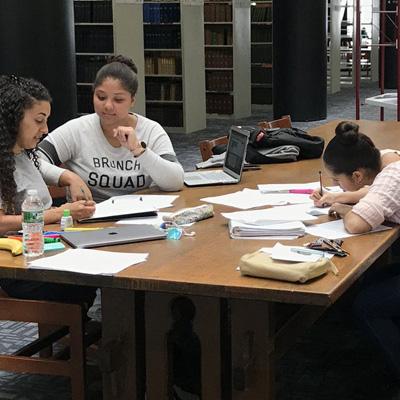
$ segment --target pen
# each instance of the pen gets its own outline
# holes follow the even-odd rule
[[[64,232],[52,232],[48,233],[43,233],[44,237],[51,238],[56,238],[60,237],[60,235]]]
[[[323,193],[322,178],[322,174],[320,170],[319,172],[319,176],[320,188],[320,194],[322,197]]]
[[[312,254],[320,255],[323,257],[325,256],[325,252],[317,250],[309,249],[303,249],[295,248],[291,248],[291,250],[292,252],[304,255],[314,255]]]

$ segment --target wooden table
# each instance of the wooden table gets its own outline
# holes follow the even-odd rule
[[[185,237],[178,241],[158,241],[111,247],[106,250],[126,252],[150,252],[148,262],[125,269],[113,277],[85,275],[27,269],[21,256],[13,258],[9,253],[0,252],[0,276],[53,282],[74,283],[101,287],[103,295],[103,345],[109,349],[109,359],[103,360],[104,374],[104,399],[143,399],[146,384],[146,395],[149,400],[168,399],[168,379],[167,334],[171,326],[170,301],[178,295],[188,296],[197,309],[193,324],[201,343],[201,380],[202,400],[235,399],[273,399],[274,362],[304,329],[315,321],[327,307],[336,301],[390,246],[398,237],[398,229],[346,239],[344,247],[351,255],[342,259],[335,257],[334,261],[339,270],[338,276],[329,273],[322,278],[306,284],[296,284],[241,276],[235,267],[242,255],[273,244],[273,241],[245,240],[233,240],[229,238],[226,221],[219,213],[234,210],[229,207],[215,205],[216,217],[195,224],[196,238]],[[259,183],[306,182],[318,180],[318,171],[322,169],[322,159],[285,164],[265,165],[262,170],[245,172],[239,185],[184,189],[175,203],[176,208],[199,205],[202,197],[218,195],[246,188],[254,188]],[[400,123],[392,121],[380,122],[360,121],[361,131],[370,135],[379,148],[400,148]],[[309,132],[327,138],[332,137],[337,120]],[[288,318],[281,318],[281,303],[300,305]],[[295,241],[301,243],[309,241],[310,235]]]

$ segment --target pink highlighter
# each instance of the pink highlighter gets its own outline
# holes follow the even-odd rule
[[[314,190],[312,189],[291,189],[287,191],[289,192],[287,193],[300,194],[312,194]]]

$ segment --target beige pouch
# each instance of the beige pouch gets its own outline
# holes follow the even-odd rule
[[[243,255],[240,260],[239,264],[240,270],[242,275],[247,275],[293,282],[299,282],[303,283],[309,280],[324,274],[330,270],[336,275],[339,273],[335,265],[328,258],[322,258],[314,262],[294,262],[276,261],[266,254],[258,251],[253,253]]]

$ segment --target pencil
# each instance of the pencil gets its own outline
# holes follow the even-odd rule
[[[322,178],[322,174],[320,170],[319,172],[319,176],[320,186],[320,194],[322,197],[323,193]]]

